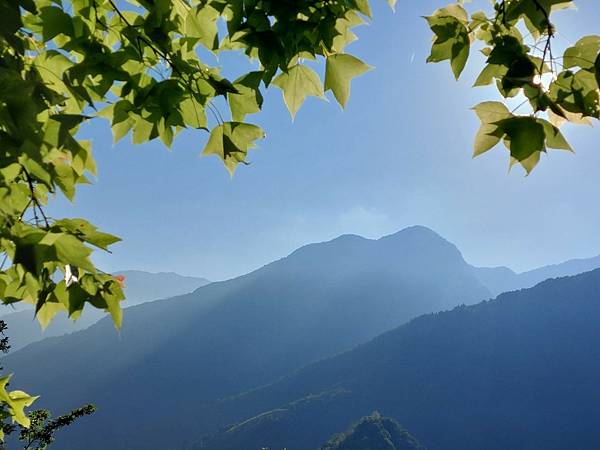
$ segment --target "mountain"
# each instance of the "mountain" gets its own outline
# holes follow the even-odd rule
[[[42,330],[39,323],[35,320],[31,304],[19,311],[6,314],[0,318],[7,323],[11,349],[15,351],[31,343],[49,337],[58,336],[84,329],[106,316],[104,311],[91,308],[86,308],[80,318],[74,322],[63,314],[58,315],[50,324],[46,330]],[[132,270],[117,272],[125,277],[125,290],[126,299],[122,304],[124,308],[129,306],[174,296],[190,292],[210,282],[203,278],[182,276],[174,273],[154,273]],[[2,310],[9,310],[10,308],[6,306]]]
[[[126,297],[125,306],[130,306],[146,302],[177,296],[191,292],[202,286],[209,284],[211,282],[205,278],[197,277],[184,276],[171,272],[162,272],[154,273],[136,270],[125,270],[114,273],[123,275],[125,278],[125,291]]]
[[[228,281],[212,283],[177,298],[134,306],[127,310],[120,334],[106,318],[84,331],[57,338],[50,338],[14,353],[3,360],[6,370],[16,373],[13,384],[30,392],[44,394],[39,404],[60,412],[90,400],[98,404],[92,427],[74,425],[61,440],[67,449],[144,449],[173,448],[186,437],[197,437],[226,423],[212,413],[214,401],[273,381],[309,363],[354,347],[421,314],[449,308],[461,303],[473,303],[490,296],[490,292],[477,278],[456,247],[427,228],[413,227],[375,241],[350,235],[323,243],[304,246],[286,257],[249,274]],[[339,429],[344,427],[361,414],[350,417]]]
[[[517,273],[507,267],[481,268],[474,268],[475,274],[478,278],[491,292],[495,296],[501,293],[531,287],[547,279],[556,278],[574,275],[600,268],[600,256],[584,259],[574,259],[558,264],[545,266],[525,272]]]
[[[529,287],[547,279],[574,275],[600,268],[600,255],[595,257],[584,259],[573,259],[559,264],[551,265],[518,274],[521,287]]]
[[[600,448],[600,429],[597,425],[600,408],[600,269],[575,276],[545,281],[533,288],[503,294],[494,300],[420,317],[346,353],[314,363],[272,384],[223,401],[214,413],[242,424],[259,421],[249,434],[240,426],[227,427],[237,433],[222,432],[213,438],[221,444],[217,449],[244,450],[251,447],[236,444],[260,435],[264,442],[277,441],[285,430],[286,447],[296,450],[314,450],[342,424],[376,409],[406,425],[429,450],[540,450],[592,450]],[[292,404],[304,406],[308,410],[295,428],[285,425],[293,416]],[[313,401],[328,396],[327,403]]]
[[[372,415],[364,417],[357,422],[351,425],[350,428],[343,433],[334,435],[320,450],[427,450],[418,443],[418,441],[395,420],[393,418],[383,417],[375,411]]]

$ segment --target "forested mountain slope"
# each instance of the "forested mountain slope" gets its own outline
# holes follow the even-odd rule
[[[245,450],[257,442],[253,439],[259,435],[262,445],[281,444],[295,450],[314,450],[330,435],[353,419],[376,410],[396,419],[414,433],[429,450],[540,450],[594,450],[600,447],[600,429],[597,425],[600,409],[600,269],[576,276],[546,281],[533,288],[500,295],[497,299],[420,317],[349,352],[315,363],[271,385],[222,402],[219,411],[222,417],[235,418],[253,426],[233,426],[213,438],[221,450]],[[290,418],[297,416],[300,406],[304,411],[297,427],[289,426]],[[245,441],[249,447],[237,444]]]

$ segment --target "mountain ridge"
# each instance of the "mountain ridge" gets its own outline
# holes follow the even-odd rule
[[[504,266],[492,267],[474,267],[476,274],[482,283],[486,285],[495,296],[505,292],[517,290],[532,287],[543,281],[548,279],[565,277],[594,270],[600,267],[600,255],[595,257],[585,258],[577,258],[568,260],[561,263],[544,266],[518,273],[509,268]]]

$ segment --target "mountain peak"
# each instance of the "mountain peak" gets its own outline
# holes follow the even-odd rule
[[[377,243],[398,255],[405,254],[412,254],[417,260],[434,266],[439,265],[446,265],[453,261],[466,265],[462,254],[456,245],[444,238],[434,231],[424,226],[418,225],[405,228],[393,234],[385,236],[377,240]]]
[[[449,242],[437,233],[428,227],[421,225],[415,225],[413,226],[407,227],[389,235],[383,236],[378,240],[404,239],[421,238],[425,238],[441,240],[447,242]]]
[[[354,234],[344,234],[327,241],[311,243],[300,247],[291,253],[287,258],[283,258],[283,260],[293,257],[312,257],[316,255],[321,257],[327,254],[332,256],[337,257],[341,251],[351,249],[362,244],[371,242],[370,240],[361,236]]]

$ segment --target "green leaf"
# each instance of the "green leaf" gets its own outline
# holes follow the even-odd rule
[[[555,81],[550,86],[548,94],[550,100],[557,104],[565,110],[572,113],[596,118],[600,118],[600,92],[598,83],[596,79],[597,75],[586,70],[580,70],[574,73],[570,69],[560,73]]]
[[[486,101],[479,104],[472,108],[476,113],[478,117],[482,123],[490,124],[505,119],[512,115],[508,109],[503,103],[495,101]]]
[[[39,25],[44,41],[48,41],[54,38],[60,34],[64,34],[69,35],[73,34],[73,30],[71,17],[64,12],[61,8],[52,6],[47,6],[39,9]]]
[[[179,109],[183,120],[186,126],[189,126],[198,129],[207,129],[207,122],[205,110],[203,106],[191,96],[184,98],[179,105]]]
[[[170,125],[167,125],[164,118],[160,118],[156,125],[156,129],[158,132],[159,137],[165,146],[170,149],[172,145],[173,141],[174,135],[173,131]]]
[[[190,9],[185,20],[185,25],[186,37],[191,38],[195,38],[207,48],[210,50],[214,50],[218,48],[218,39],[217,20],[219,16],[219,12],[209,5],[202,3]]]
[[[107,250],[109,246],[117,242],[121,241],[121,239],[110,234],[98,231],[97,227],[83,219],[61,219],[52,224],[51,230],[67,232],[76,236],[76,237],[104,250]]]
[[[529,117],[513,117],[497,122],[498,128],[508,137],[511,157],[515,158],[519,163],[528,160],[534,153],[545,151],[545,136],[544,126],[538,122],[535,118]]]
[[[336,35],[333,39],[332,48],[335,53],[343,53],[345,47],[358,39],[357,35],[351,30],[355,27],[364,23],[365,23],[364,19],[358,14],[350,12],[342,19],[338,19],[335,27]],[[314,56],[312,54],[310,59],[314,60]],[[308,57],[307,55],[302,57]]]
[[[17,32],[22,25],[19,7],[17,3],[2,2],[0,5],[0,33],[6,37],[10,38],[10,36]]]
[[[573,4],[571,0],[515,0],[508,3],[506,9],[506,21],[509,22],[517,21],[518,19],[523,18],[528,29],[532,34],[534,39],[538,39],[542,34],[546,33],[548,26],[548,16],[555,10],[571,7]]]
[[[25,427],[30,426],[30,420],[25,413],[24,409],[32,404],[38,397],[31,396],[20,390],[10,391],[12,392],[7,391],[7,387],[11,378],[11,374],[0,378],[0,404],[7,405],[9,414],[15,422]]]
[[[444,11],[438,11],[438,13],[425,18],[436,37],[433,43],[431,53],[426,62],[440,62],[446,60],[450,60],[451,67],[453,71],[455,78],[458,79],[463,71],[469,56],[470,48],[470,42],[468,30],[463,22],[456,17]]]
[[[328,56],[326,60],[325,85],[325,90],[331,90],[339,104],[344,108],[350,95],[350,84],[352,79],[365,73],[372,68],[359,59],[349,54],[340,53]]]
[[[541,152],[535,152],[525,159],[520,161],[512,157],[511,158],[510,165],[511,167],[515,164],[519,163],[525,170],[528,176],[532,172],[539,162],[541,157]]]
[[[21,230],[18,231],[19,236],[14,236],[12,240],[14,244],[14,253],[13,260],[14,264],[22,265],[26,271],[37,276],[41,274],[44,263],[55,259],[54,255],[51,248],[45,245],[41,245],[41,241],[45,238],[46,234],[43,230],[36,229],[32,229],[23,225]]]
[[[574,46],[567,49],[564,54],[563,59],[563,65],[565,69],[576,67],[580,67],[586,69],[593,69],[600,52],[600,36],[593,35],[591,36],[587,36],[579,40]]]
[[[75,280],[70,280],[70,285],[67,286],[66,281],[62,280],[57,285],[53,292],[54,298],[55,300],[64,306],[67,311],[70,318],[74,319],[78,318],[84,307],[86,301],[91,296],[79,284],[78,282],[72,282]]]
[[[60,312],[66,311],[67,309],[62,303],[45,301],[37,310],[35,316],[44,331],[46,329],[52,319]]]
[[[476,80],[473,86],[476,87],[488,85],[492,84],[495,79],[499,79],[503,78],[506,74],[508,70],[507,68],[501,65],[495,64],[487,64],[482,71]]]
[[[39,243],[41,245],[53,248],[56,253],[57,260],[65,264],[69,264],[73,266],[80,267],[91,272],[95,272],[95,269],[88,258],[92,251],[87,247],[77,238],[71,235],[63,233],[58,233],[48,232]]]
[[[545,145],[550,148],[557,149],[567,150],[572,152],[573,150],[559,129],[555,126],[546,120],[539,118],[536,120],[543,126],[546,138]]]
[[[596,59],[594,67],[595,71],[595,76],[597,85],[600,86],[600,53]]]
[[[498,131],[498,127],[495,123],[511,116],[510,112],[503,103],[490,101],[480,103],[473,108],[482,123],[475,139],[473,157],[478,156],[488,151],[499,143],[504,133]]]
[[[113,135],[113,142],[115,144],[125,136],[132,128],[135,123],[133,119],[129,116],[134,106],[129,101],[125,100],[121,100],[101,111],[99,115],[108,119],[111,123],[111,127]]]
[[[232,176],[239,163],[244,163],[248,150],[255,147],[255,141],[264,137],[264,131],[257,126],[251,124],[236,122],[226,122],[213,128],[208,141],[203,151],[203,155],[209,155],[213,154],[217,156],[221,159]]]
[[[147,120],[140,116],[134,116],[133,139],[133,144],[141,144],[148,141],[152,138],[155,127],[154,122]]]
[[[316,72],[307,66],[302,64],[296,64],[275,78],[272,83],[282,90],[285,104],[293,119],[305,100],[307,96],[324,97],[322,82]]]
[[[523,40],[520,36],[508,35],[502,35],[494,39],[492,51],[491,50],[487,60],[488,64],[494,64],[503,66],[510,69],[517,60],[521,60],[524,58],[528,58],[527,48],[523,44]]]
[[[33,159],[24,154],[19,157],[19,162],[25,169],[36,181],[44,183],[47,187],[51,188],[53,183],[52,182],[52,176],[47,167],[43,166]]]
[[[255,71],[242,76],[234,81],[233,85],[237,89],[238,93],[232,93],[228,94],[228,98],[233,120],[239,122],[243,121],[246,115],[259,112],[262,106],[263,98],[259,88],[262,80],[263,72],[259,71]]]
[[[355,0],[356,2],[356,6],[359,12],[364,15],[370,18],[372,18],[372,12],[370,7],[369,0]]]
[[[103,298],[106,303],[106,309],[111,315],[114,324],[117,329],[120,329],[122,325],[122,321],[123,313],[120,304],[124,297],[123,293],[120,287],[116,281],[112,281],[108,286],[103,292]]]
[[[123,122],[115,123],[112,127],[113,137],[113,141],[115,144],[125,137],[133,125],[133,121],[128,119],[121,121]]]
[[[525,55],[523,56],[515,56],[512,60],[508,69],[505,75],[502,79],[502,87],[504,91],[509,91],[515,88],[523,87],[529,85],[533,82],[535,75],[538,74],[538,68],[529,56]]]
[[[468,14],[464,7],[458,3],[454,3],[438,9],[433,13],[433,16],[448,17],[453,17],[460,21],[460,22],[464,24],[468,23]]]

